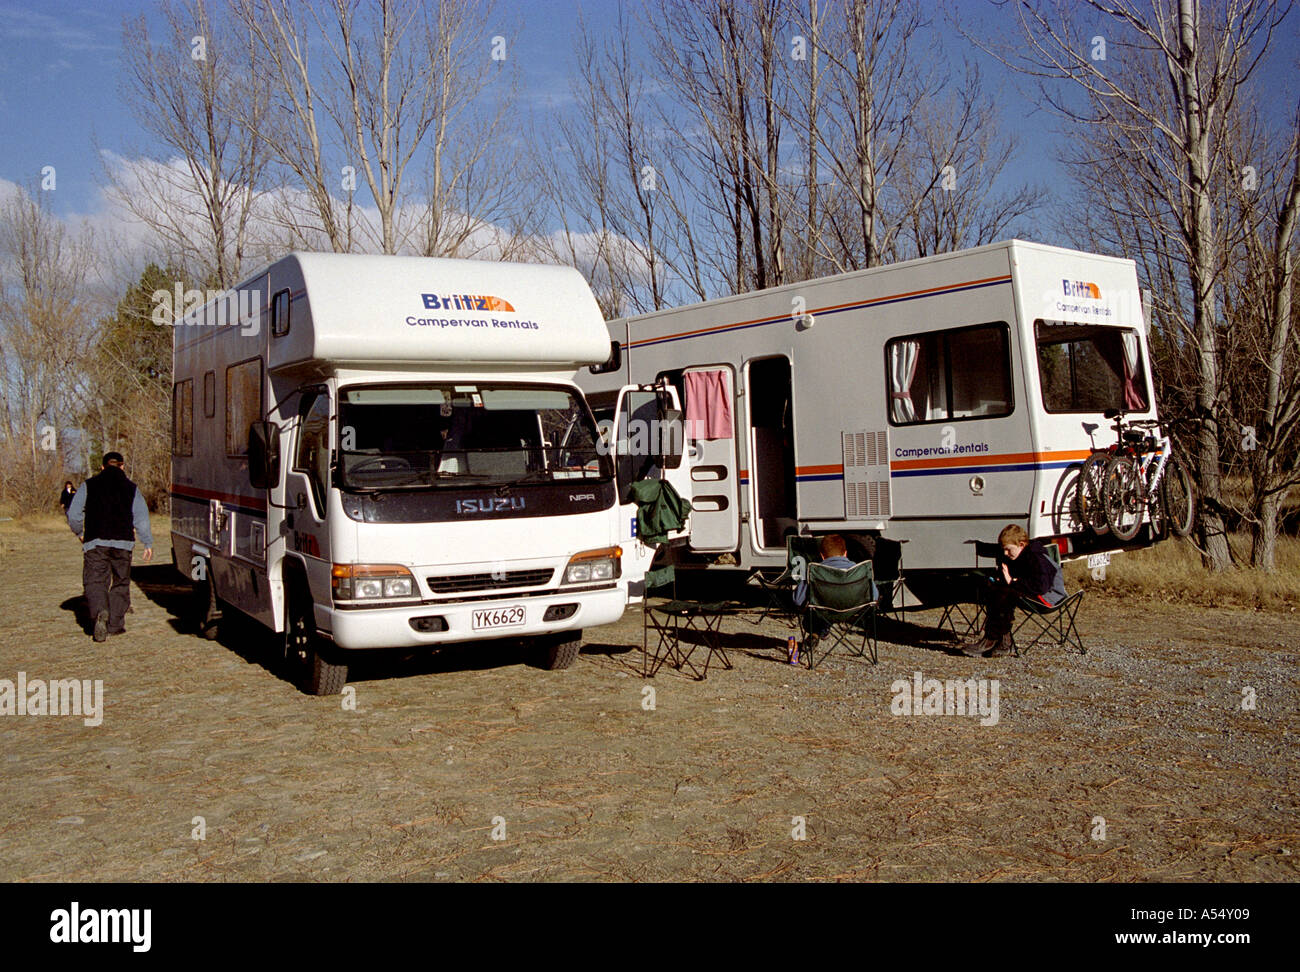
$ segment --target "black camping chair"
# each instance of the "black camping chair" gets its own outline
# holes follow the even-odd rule
[[[724,668],[730,670],[733,666],[720,640],[721,619],[736,612],[727,601],[706,602],[677,598],[675,568],[670,565],[647,573],[645,597],[643,604],[643,677],[652,678],[665,663],[680,671],[687,669],[696,680],[703,681],[716,654]],[[700,646],[707,650],[702,669],[694,663],[693,656]],[[651,590],[658,590],[667,595],[663,600],[651,604]],[[681,636],[687,632],[697,632],[700,637],[699,642]],[[650,647],[649,631],[656,632],[653,652]]]
[[[877,664],[876,615],[876,600],[873,594],[873,567],[869,560],[849,568],[841,569],[814,562],[807,565],[808,597],[806,609],[801,617],[805,646],[804,654],[810,670],[815,666],[819,648],[823,659],[842,644],[858,657],[869,654],[872,664]],[[813,619],[826,629],[817,646],[807,646]]]
[[[1068,596],[1057,605],[1049,606],[1034,598],[1020,596],[1017,605],[1024,613],[1024,617],[1013,627],[1012,636],[1017,655],[1044,643],[1054,643],[1063,650],[1067,645],[1073,645],[1081,655],[1087,652],[1076,629],[1076,616],[1085,592],[1081,589]],[[1049,558],[1060,568],[1061,564],[1059,549],[1055,543],[1045,544],[1045,550]],[[1029,636],[1022,646],[1019,638],[1020,632],[1027,629]]]
[[[989,559],[995,563],[1002,550],[998,544],[968,538],[965,543],[973,545],[975,557],[975,568],[962,574],[951,588],[952,596],[943,606],[943,612],[937,625],[941,629],[947,627],[960,637],[970,637],[980,632],[983,627],[986,608],[984,601],[984,592],[991,578],[995,577],[995,568],[981,568],[981,559]]]
[[[746,582],[759,588],[763,595],[763,604],[761,612],[754,623],[759,625],[773,616],[792,629],[798,629],[799,608],[793,603],[793,594],[799,582],[805,576],[807,564],[819,560],[818,539],[791,534],[786,536],[786,567],[777,577],[768,578],[759,571],[753,571]]]

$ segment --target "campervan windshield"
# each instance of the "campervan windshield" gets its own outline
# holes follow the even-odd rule
[[[1146,411],[1149,402],[1136,329],[1108,326],[1040,320],[1035,321],[1038,364],[1044,409],[1050,413],[1097,413],[1113,408],[1129,411]]]
[[[442,384],[352,386],[340,390],[338,417],[338,483],[342,489],[355,491],[513,485],[575,480],[604,481],[612,476],[610,461],[598,451],[595,424],[583,400],[566,387],[482,382],[459,382]]]

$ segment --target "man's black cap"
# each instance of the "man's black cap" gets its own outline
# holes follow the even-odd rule
[[[107,465],[111,462],[124,463],[124,457],[118,452],[113,451],[104,454],[102,461],[103,465]]]

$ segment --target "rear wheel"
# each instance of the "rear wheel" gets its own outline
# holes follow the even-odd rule
[[[222,610],[216,595],[209,562],[204,562],[203,580],[194,581],[194,612],[200,636],[207,640],[216,640],[219,636],[222,617]]]
[[[1109,530],[1103,499],[1103,491],[1106,469],[1111,456],[1105,452],[1093,452],[1081,468],[1077,482],[1076,502],[1082,522],[1100,536],[1106,534]]]
[[[1138,466],[1131,458],[1124,456],[1113,457],[1106,468],[1102,494],[1105,513],[1108,527],[1118,540],[1127,541],[1136,537],[1141,525],[1144,506],[1142,477]]]
[[[1186,468],[1176,456],[1171,456],[1166,467],[1161,490],[1164,508],[1167,513],[1169,527],[1178,537],[1185,537],[1191,533],[1195,511],[1195,500],[1191,480]]]
[[[285,641],[286,660],[292,680],[307,694],[321,696],[340,694],[347,680],[348,665],[336,661],[337,648],[325,642],[316,631],[311,600],[304,581],[297,579],[287,586]]]
[[[557,636],[552,636],[543,640],[542,647],[541,663],[547,670],[559,670],[568,668],[577,657],[583,644],[582,630],[566,632]]]

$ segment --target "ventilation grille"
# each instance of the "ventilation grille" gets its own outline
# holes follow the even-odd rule
[[[889,447],[887,430],[843,433],[844,494],[846,519],[880,519],[890,517],[892,509],[889,468]]]
[[[554,573],[554,568],[541,568],[497,573],[480,573],[457,575],[436,575],[425,578],[433,594],[449,594],[508,588],[541,586],[549,583]]]

